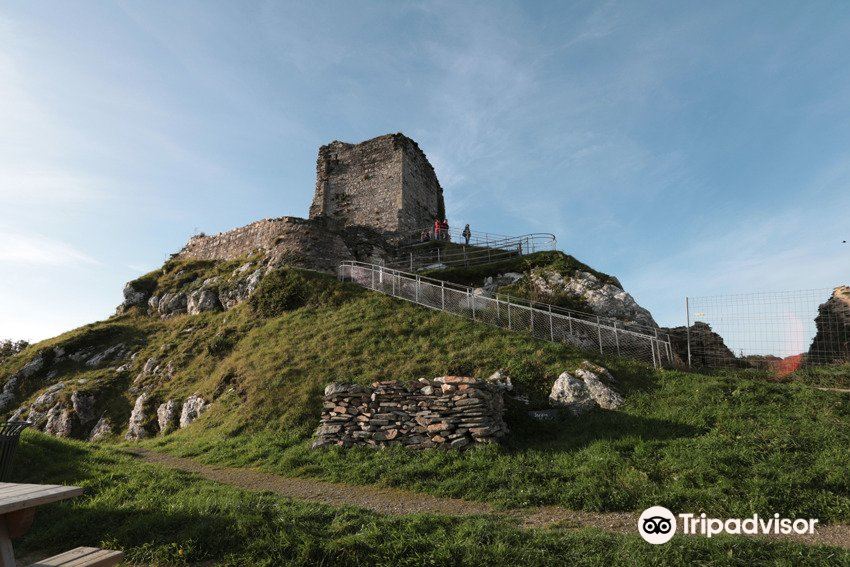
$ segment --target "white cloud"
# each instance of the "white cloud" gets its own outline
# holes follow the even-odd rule
[[[59,266],[69,266],[98,265],[98,261],[67,243],[44,236],[35,234],[26,234],[0,231],[0,262],[19,264]]]

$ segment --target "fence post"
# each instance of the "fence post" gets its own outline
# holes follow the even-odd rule
[[[689,299],[690,298],[686,297],[686,326],[687,348],[687,361],[689,369],[691,366],[691,352],[690,329],[689,302]]]
[[[411,252],[409,253],[410,263],[410,269],[412,272],[413,268],[413,253]]]
[[[441,263],[441,258],[440,251],[441,253],[439,246],[437,249],[437,262],[440,263]]]
[[[472,311],[472,320],[475,321],[475,297],[471,290],[468,290],[468,294],[470,299]]]
[[[599,316],[597,316],[597,327],[599,344],[600,350],[600,354],[604,356],[604,352],[603,347],[601,329],[601,322]]]
[[[657,369],[656,358],[655,345],[654,340],[650,337],[650,341],[652,353],[653,367]]]
[[[417,275],[415,279],[415,302],[419,304],[420,284],[420,277]]]
[[[617,354],[618,358],[620,356],[620,352],[619,335],[617,327],[617,323],[615,320],[613,324],[614,328],[615,340]]]
[[[511,319],[510,302],[510,295],[507,300],[508,321],[508,326],[509,330],[512,329]]]
[[[445,311],[445,282],[441,281],[441,301],[442,311]]]
[[[553,343],[554,341],[554,334],[553,323],[552,306],[553,305],[549,304],[549,317],[550,335],[550,339]]]
[[[371,270],[370,268],[371,280],[371,289],[376,289],[375,286],[375,272],[373,268]]]

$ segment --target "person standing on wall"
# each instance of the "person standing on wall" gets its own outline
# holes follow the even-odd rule
[[[440,221],[438,217],[434,217],[433,239],[435,240],[439,240],[441,236],[440,235],[441,225]]]
[[[441,232],[444,240],[448,241],[450,240],[449,231],[449,225],[447,219],[443,219],[442,223],[441,224]]]
[[[462,235],[465,241],[465,244],[468,245],[471,237],[471,232],[469,224],[466,224],[463,230]]]

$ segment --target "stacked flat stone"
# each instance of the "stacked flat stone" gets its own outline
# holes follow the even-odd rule
[[[346,447],[361,445],[376,447],[399,445],[417,449],[440,447],[455,449],[463,449],[478,444],[492,443],[507,433],[508,429],[503,420],[504,405],[500,385],[468,377],[446,376],[432,379],[423,379],[410,383],[395,381],[374,382],[370,387],[351,384],[332,383],[326,387],[322,414],[313,448],[335,445]]]

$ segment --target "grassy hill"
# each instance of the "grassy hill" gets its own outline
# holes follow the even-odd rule
[[[729,517],[778,512],[787,516],[816,517],[823,522],[850,522],[850,394],[811,388],[819,374],[808,373],[804,379],[777,384],[752,373],[704,375],[652,368],[621,360],[609,360],[401,302],[310,271],[282,270],[267,274],[249,300],[228,311],[158,318],[135,309],[35,345],[0,363],[0,377],[12,375],[38,355],[59,347],[68,353],[123,344],[136,355],[128,362],[93,367],[68,359],[46,366],[21,384],[17,402],[26,405],[53,383],[64,381],[64,398],[74,390],[95,392],[97,411],[125,428],[136,393],[146,385],[156,403],[197,393],[212,401],[211,409],[189,428],[141,442],[143,446],[216,463],[344,482],[399,487],[513,507],[552,503],[582,510],[633,511],[652,505]],[[506,367],[519,393],[529,396],[530,407],[542,407],[554,378],[588,358],[605,366],[618,378],[627,404],[620,410],[542,424],[527,419],[524,405],[509,401],[507,419],[512,432],[504,444],[463,452],[350,449],[309,450],[310,436],[318,421],[323,387],[333,381],[366,383],[384,379],[412,379],[449,374],[486,375]],[[85,506],[110,515],[124,496],[106,484],[124,479],[141,492],[129,500],[150,513],[128,526],[98,529],[104,539],[115,538],[144,558],[145,521],[162,529],[149,551],[166,562],[182,561],[168,543],[168,520],[154,518],[172,495],[179,504],[172,520],[191,518],[201,499],[216,522],[245,529],[265,519],[270,501],[254,496],[248,509],[238,509],[239,494],[201,481],[159,473],[166,488],[157,492],[117,451],[124,443],[119,434],[99,448],[27,434],[23,456],[29,481],[81,478],[98,488]],[[366,544],[348,531],[354,523],[401,538],[418,529],[424,534],[446,533],[446,519],[418,519],[390,527],[386,520],[352,512],[337,520],[327,511],[288,503],[271,524],[299,525],[295,532],[330,529],[335,545],[303,548],[292,539],[282,543],[278,532],[261,531],[255,547],[238,544],[242,560],[277,542],[301,558],[357,558],[401,556],[375,541]],[[513,561],[535,556],[530,544],[509,549],[519,537],[514,527],[464,520],[460,540],[446,542],[457,554],[480,543],[481,530],[493,530],[501,559]],[[153,289],[177,289],[231,271],[237,263],[175,263],[142,278]],[[547,549],[568,544],[589,552],[614,544],[615,555],[634,548],[632,539],[611,541],[601,534],[537,534],[532,541]],[[570,270],[569,257],[542,256],[491,269],[490,274],[557,263]],[[180,534],[204,548],[192,557],[227,556],[201,531]],[[138,376],[150,357],[170,366],[171,372]],[[37,542],[75,527],[60,523],[32,534]],[[38,468],[46,454],[66,454],[63,466]],[[488,274],[480,268],[449,276],[464,283]],[[705,545],[695,541],[676,548],[687,558]],[[779,552],[748,541],[743,554]],[[830,384],[841,382],[835,369],[829,373]],[[704,549],[710,558],[719,548]]]

